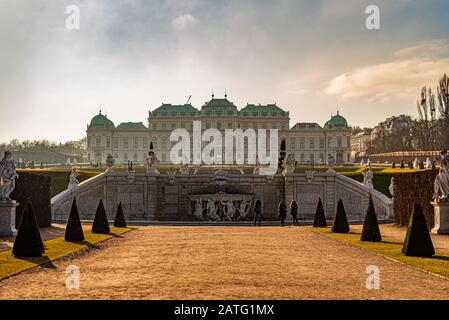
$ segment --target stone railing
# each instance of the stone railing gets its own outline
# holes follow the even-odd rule
[[[106,173],[102,173],[85,181],[84,181],[74,188],[66,190],[58,194],[51,199],[51,212],[53,221],[65,221],[70,210],[71,204],[74,197],[80,198],[85,195],[91,192],[96,188],[105,184],[106,180]],[[79,199],[78,201],[78,206],[83,206],[83,203],[79,203]]]

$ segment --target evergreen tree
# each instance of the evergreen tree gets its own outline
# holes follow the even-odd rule
[[[101,199],[97,208],[94,220],[92,227],[92,231],[93,233],[106,234],[110,232],[110,228],[108,222],[107,216],[105,210],[102,200]]]
[[[313,227],[326,227],[327,225],[327,223],[323,206],[321,198],[319,198],[315,214],[314,219]]]
[[[432,242],[432,241],[422,209],[419,205],[415,203],[414,209],[409,221],[407,232],[402,250],[402,253],[408,256],[429,257],[435,254],[434,248]]]
[[[400,168],[403,169],[405,168],[405,165],[404,160],[401,160],[401,163]]]
[[[372,198],[370,193],[369,204],[366,213],[362,231],[361,240],[362,241],[380,242],[382,240],[379,228],[377,217],[374,206]]]
[[[392,164],[392,168],[395,169],[396,168],[396,164],[393,160]]]
[[[350,230],[345,211],[342,199],[338,201],[336,213],[334,217],[331,231],[335,233],[348,233]]]
[[[27,199],[22,215],[17,235],[15,239],[13,247],[12,252],[14,256],[23,257],[38,257],[42,255],[45,251],[43,243],[41,238],[39,229],[34,213],[31,201]]]
[[[65,235],[65,241],[74,242],[80,242],[84,240],[84,235],[82,227],[79,216],[76,199],[75,197],[73,200],[71,209],[66,228]]]
[[[118,206],[114,222],[114,226],[117,227],[122,227],[122,228],[126,227],[126,222],[125,217],[123,212],[122,203],[120,202]]]

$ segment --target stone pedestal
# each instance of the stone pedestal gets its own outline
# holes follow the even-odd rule
[[[431,233],[438,234],[449,234],[449,202],[431,202],[434,207],[434,219],[435,225],[433,229],[432,228]]]
[[[9,236],[16,235],[17,231],[15,225],[15,221],[16,207],[20,205],[13,200],[12,202],[0,202],[0,237],[3,236]]]

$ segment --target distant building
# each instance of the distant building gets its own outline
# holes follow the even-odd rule
[[[135,123],[129,122],[121,123],[116,127],[113,122],[101,113],[93,117],[87,128],[87,148],[88,160],[94,162],[104,162],[108,154],[112,154],[118,163],[125,163],[129,160],[139,163],[146,160],[151,142],[157,157],[164,163],[169,163],[172,144],[169,139],[171,131],[178,128],[184,128],[191,133],[193,121],[201,121],[202,130],[213,128],[223,131],[223,137],[225,129],[240,129],[244,131],[249,128],[258,129],[279,129],[279,144],[281,156],[293,153],[297,161],[306,163],[312,161],[316,163],[334,162],[338,163],[351,162],[351,130],[348,126],[346,119],[338,113],[325,123],[323,127],[316,123],[297,123],[291,129],[289,114],[275,104],[260,105],[248,104],[240,110],[226,97],[218,100],[212,95],[212,99],[204,104],[201,109],[197,109],[190,104],[179,105],[163,104],[153,111],[149,111],[147,126],[140,122]],[[245,151],[247,146],[245,141]]]

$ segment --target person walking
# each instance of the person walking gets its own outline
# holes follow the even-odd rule
[[[254,225],[255,227],[258,221],[259,227],[261,226],[262,214],[262,202],[260,200],[256,200],[255,207],[254,221]]]
[[[285,221],[287,214],[287,206],[283,203],[285,202],[280,202],[279,205],[279,217],[282,228],[283,227],[285,226]]]
[[[294,200],[292,200],[290,204],[290,213],[292,217],[293,222],[293,226],[299,226],[299,223],[297,218],[298,212],[298,205],[296,201]]]

